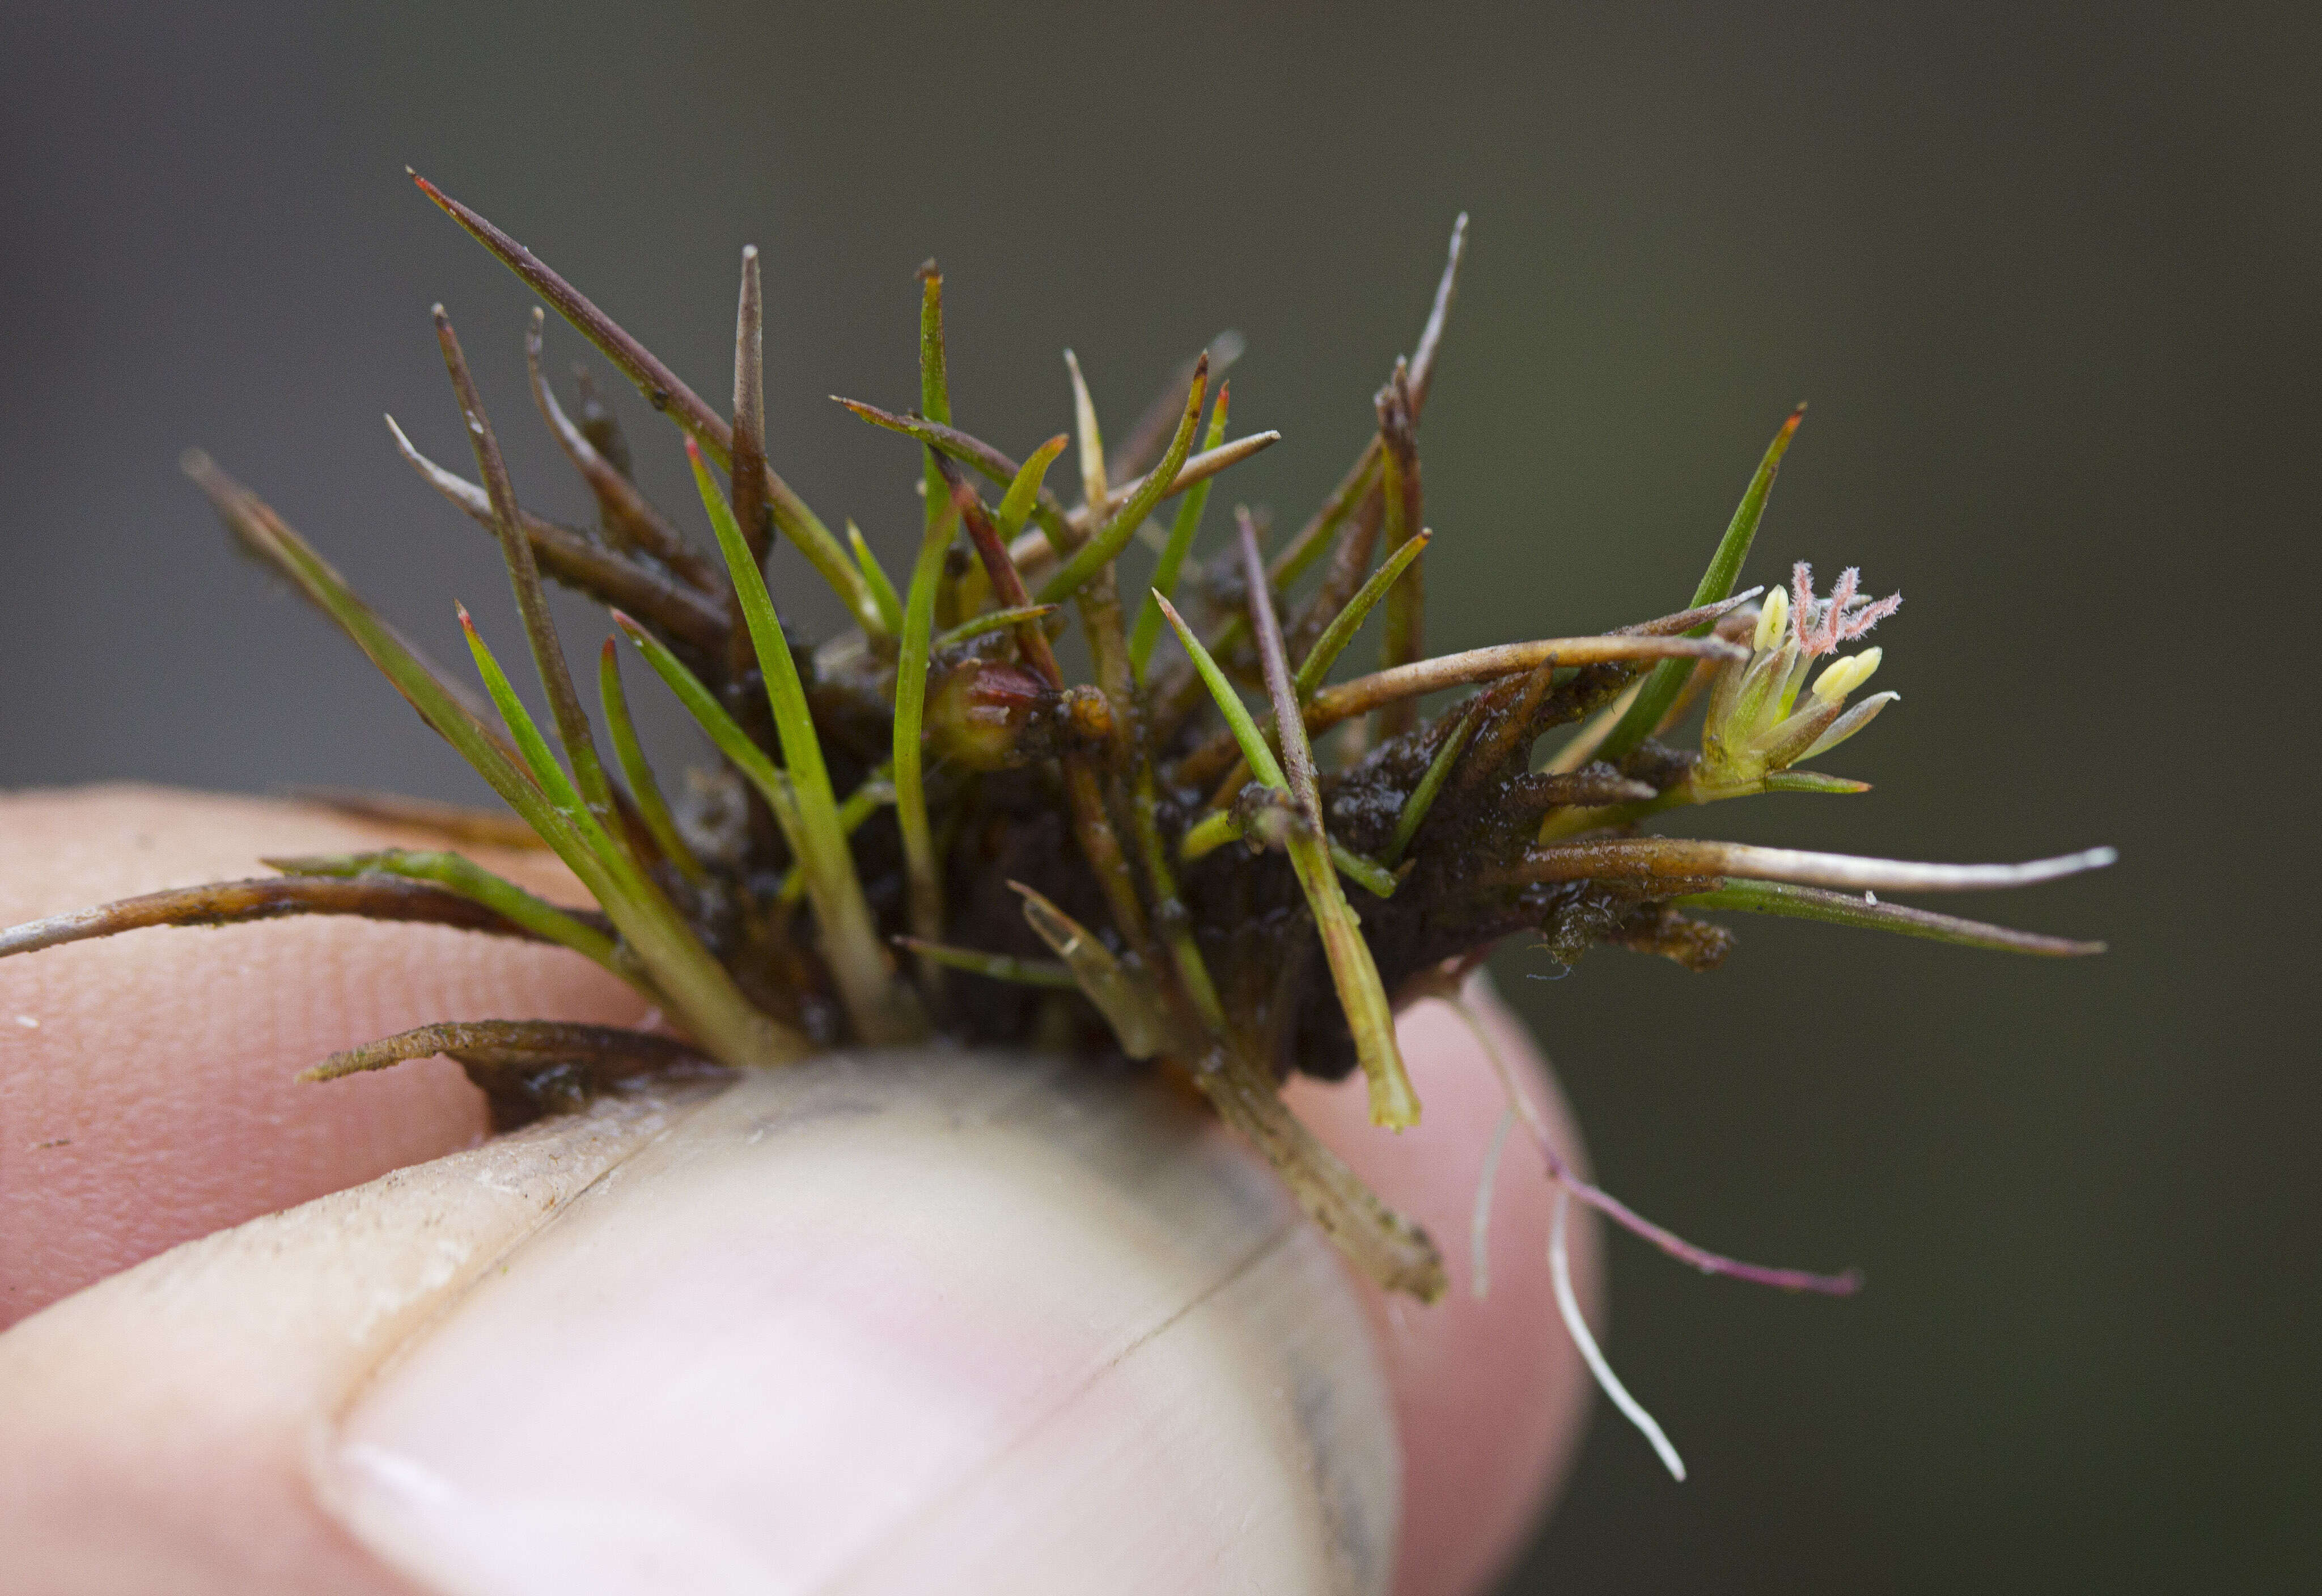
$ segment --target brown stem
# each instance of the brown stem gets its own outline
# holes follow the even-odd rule
[[[490,846],[545,852],[548,846],[522,819],[509,813],[390,793],[327,787],[296,787],[288,789],[289,797],[359,818],[427,831],[448,840]]]
[[[235,540],[254,556],[273,568],[337,625],[346,629],[304,573],[292,552],[301,543],[271,507],[225,473],[203,451],[188,449],[180,459],[181,469],[200,487]],[[475,731],[514,768],[521,769],[522,760],[498,723],[497,714],[462,680],[447,673],[417,646],[381,618],[370,617],[381,634],[422,670],[438,691],[464,715]]]
[[[1027,609],[1034,607],[1027,585],[983,504],[971,485],[962,479],[948,460],[938,453],[932,457],[983,565],[988,580],[1001,609]],[[1047,634],[1038,620],[1027,619],[1013,629],[1024,661],[1052,689],[1061,689],[1064,678]]]
[[[449,317],[439,303],[432,310],[440,347],[470,435],[474,456],[490,501],[494,521],[530,650],[579,789],[601,823],[611,824],[614,819],[608,782],[596,752],[589,716],[579,698],[545,597],[531,542],[522,528],[520,512],[506,463]]]
[[[1384,513],[1385,552],[1390,557],[1423,527],[1423,499],[1408,367],[1400,360],[1378,400],[1379,435],[1385,442],[1380,492]],[[1390,669],[1419,660],[1424,654],[1423,561],[1412,561],[1385,598],[1380,659],[1382,668]],[[1378,727],[1381,741],[1400,735],[1416,725],[1418,705],[1409,700],[1400,700],[1382,709]]]
[[[1146,473],[1161,457],[1173,433],[1195,376],[1197,364],[1206,360],[1210,375],[1220,378],[1242,354],[1246,344],[1239,333],[1230,332],[1220,334],[1198,354],[1183,361],[1107,460],[1108,479],[1122,480]]]
[[[1696,882],[1707,878],[1735,877],[1853,890],[1933,891],[1988,889],[2023,886],[2110,864],[2116,856],[2109,847],[2017,864],[1940,864],[1877,859],[1705,840],[1655,838],[1618,838],[1529,850],[1519,862],[1493,873],[1491,879],[1505,882],[1549,882],[1598,879]]]
[[[637,386],[655,409],[667,413],[719,466],[731,466],[732,427],[660,360],[584,296],[514,238],[415,172],[414,181],[426,196],[551,304]],[[763,485],[775,520],[873,635],[883,626],[864,579],[842,546],[769,464],[763,471]]]
[[[720,1077],[729,1073],[686,1044],[671,1037],[614,1027],[566,1022],[487,1020],[430,1024],[340,1053],[300,1075],[305,1081],[327,1081],[439,1054],[457,1061],[489,1099],[496,1133],[515,1129],[549,1114],[575,1112],[605,1090],[640,1077]]]
[[[1363,1273],[1386,1290],[1404,1292],[1428,1304],[1442,1298],[1448,1284],[1439,1251],[1422,1229],[1385,1205],[1290,1111],[1263,1068],[1235,1053],[1220,1068],[1193,1072],[1193,1078],[1227,1123],[1249,1140],[1278,1172],[1305,1212]]]
[[[1311,737],[1347,719],[1398,700],[1451,688],[1532,670],[1548,662],[1559,667],[1666,658],[1746,658],[1746,650],[1713,637],[1698,639],[1632,633],[1503,644],[1415,662],[1324,689],[1305,705],[1304,724]],[[1230,733],[1221,733],[1182,761],[1175,775],[1181,785],[1207,786],[1231,768],[1237,752]]]
[[[533,941],[544,940],[481,905],[429,883],[383,877],[325,878],[288,876],[262,878],[167,889],[24,924],[0,932],[0,957],[155,926],[212,927],[306,915],[351,916],[382,921],[436,925]],[[560,911],[611,935],[610,922],[594,910],[569,909]]]
[[[649,503],[619,464],[599,451],[583,429],[566,415],[545,379],[542,365],[544,313],[535,307],[526,340],[527,368],[535,405],[569,458],[596,497],[609,535],[648,552],[670,567],[688,587],[712,597],[728,590],[724,573],[688,543],[681,534]]]
[[[518,506],[518,519],[544,573],[613,607],[623,609],[704,652],[721,656],[728,632],[725,611],[719,600],[629,561],[579,532],[543,518]],[[415,448],[390,415],[387,420],[399,452],[431,487],[489,530],[497,532],[497,523],[486,489],[439,466]]]

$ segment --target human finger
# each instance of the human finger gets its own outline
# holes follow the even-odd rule
[[[439,1059],[324,1089],[292,1078],[334,1051],[433,1020],[500,1017],[635,1022],[644,1004],[603,971],[562,949],[436,927],[312,917],[204,931],[154,929],[0,961],[0,1325],[176,1245],[475,1143],[487,1130],[483,1100],[453,1063]],[[169,887],[266,874],[260,856],[443,844],[441,837],[347,818],[313,806],[116,786],[0,795],[0,926]],[[478,861],[561,902],[585,898],[549,854],[472,848]]]
[[[1404,1465],[1404,1511],[1397,1596],[1467,1596],[1486,1589],[1527,1542],[1545,1503],[1559,1488],[1577,1451],[1593,1392],[1586,1373],[1559,1320],[1544,1257],[1554,1193],[1521,1130],[1506,1139],[1489,1211],[1487,1296],[1475,1295],[1470,1244],[1479,1181],[1506,1099],[1491,1049],[1538,1108],[1554,1146],[1578,1170],[1587,1162],[1569,1106],[1527,1030],[1478,973],[1454,1004],[1431,998],[1401,1015],[1397,1036],[1424,1108],[1420,1125],[1392,1137],[1370,1127],[1362,1083],[1296,1082],[1286,1094],[1296,1111],[1376,1189],[1424,1225],[1442,1246],[1452,1285],[1444,1301],[1424,1309],[1370,1292],[1395,1397]],[[1601,1313],[1601,1231],[1591,1210],[1578,1209],[1571,1223],[1570,1256],[1577,1293],[1593,1320]]]

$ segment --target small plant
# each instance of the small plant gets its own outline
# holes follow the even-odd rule
[[[526,340],[535,404],[597,502],[595,528],[563,526],[520,503],[448,317],[434,324],[477,468],[473,482],[424,457],[390,418],[396,445],[425,480],[498,537],[550,717],[538,725],[462,609],[482,699],[419,655],[267,506],[197,451],[184,462],[234,536],[330,616],[584,886],[595,907],[550,905],[450,851],[270,860],[278,876],[151,895],[0,933],[0,955],[132,929],[325,913],[425,922],[562,944],[647,995],[682,1037],[526,1019],[429,1026],[323,1061],[315,1081],[447,1053],[488,1092],[501,1126],[572,1107],[628,1078],[708,1067],[773,1069],[833,1048],[948,1041],[1113,1051],[1180,1074],[1262,1154],[1352,1263],[1384,1287],[1432,1301],[1447,1283],[1438,1250],[1310,1135],[1279,1099],[1288,1074],[1365,1075],[1374,1122],[1400,1130],[1422,1113],[1395,1046],[1397,1006],[1457,984],[1497,941],[1527,933],[1566,965],[1605,942],[1711,969],[1732,941],[1701,909],[1784,915],[2040,955],[2098,949],[1879,901],[1877,893],[2021,885],[2110,862],[2108,849],[2016,866],[1919,864],[1645,834],[1669,810],[1765,793],[1860,793],[1864,784],[1800,768],[1862,730],[1897,695],[1854,699],[1881,651],[1831,658],[1896,610],[1900,598],[1867,599],[1851,569],[1820,598],[1803,563],[1787,588],[1735,590],[1798,412],[1779,428],[1687,607],[1614,631],[1429,655],[1422,597],[1428,530],[1417,439],[1465,247],[1464,216],[1419,342],[1376,395],[1377,432],[1321,507],[1269,552],[1259,517],[1239,508],[1222,549],[1196,558],[1211,480],[1277,434],[1228,435],[1230,337],[1197,357],[1111,452],[1071,354],[1074,425],[1019,461],[956,424],[946,371],[942,276],[919,272],[920,393],[908,409],[838,402],[918,447],[926,499],[917,555],[898,588],[850,521],[842,542],[772,469],[764,435],[759,260],[744,251],[731,407],[715,409],[562,278],[478,213],[416,178],[421,189],[578,329],[681,433],[716,552],[700,550],[634,485],[624,433],[589,387],[570,415],[544,378],[541,312]],[[1564,1265],[1565,1199],[1577,1197],[1688,1264],[1789,1289],[1846,1293],[1856,1279],[1748,1266],[1695,1248],[1573,1175],[1511,1083],[1492,1163],[1520,1110],[1560,1192],[1550,1260],[1567,1320],[1594,1370],[1681,1476],[1675,1452],[1610,1375],[1579,1318]],[[638,747],[622,665],[622,640],[708,734],[720,762],[673,804]],[[854,628],[813,647],[788,632],[762,572],[773,539],[787,538],[846,603]],[[599,734],[549,616],[544,578],[603,602],[615,625],[598,659]],[[507,830],[503,819],[374,798],[361,804],[458,839]],[[1333,677],[1372,615],[1381,619],[1376,669]],[[1070,679],[1056,647],[1075,622],[1094,680]],[[1077,504],[1047,482],[1066,448],[1077,450]],[[1664,741],[1706,698],[1697,752]],[[1124,555],[1157,550],[1148,583],[1123,585]],[[1534,745],[1574,728],[1543,765]],[[1429,720],[1423,698],[1464,694]]]

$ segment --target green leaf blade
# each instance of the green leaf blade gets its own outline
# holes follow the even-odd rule
[[[1732,592],[1755,536],[1781,461],[1804,416],[1804,404],[1796,408],[1771,442],[1695,592],[1694,606],[1719,602]],[[1617,763],[1644,740],[1659,723],[1684,686],[1692,667],[1673,659],[1653,668],[1627,712],[1600,745],[1599,756]],[[1705,635],[1710,628],[1705,625],[1687,635]]]
[[[1237,745],[1256,778],[1266,785],[1287,792],[1290,786],[1273,751],[1230,681],[1207,649],[1166,598],[1157,600],[1163,615],[1175,632],[1229,726]]]
[[[1178,579],[1199,530],[1211,487],[1206,479],[1184,493],[1166,545],[1157,562],[1148,591],[1132,631],[1129,652],[1137,679],[1142,681],[1164,622],[1156,597],[1174,598]],[[1217,448],[1222,441],[1229,419],[1230,387],[1221,381],[1203,442],[1204,451]]]
[[[851,519],[846,522],[848,543],[856,562],[870,588],[880,614],[891,634],[900,634],[902,625],[902,608],[898,592],[856,524]]]
[[[1184,415],[1163,460],[1111,518],[1092,534],[1038,591],[1038,601],[1054,604],[1070,597],[1115,559],[1156,506],[1167,495],[1190,452],[1207,386],[1207,351],[1198,360]],[[1096,434],[1092,411],[1084,415],[1083,466],[1093,470],[1092,508],[1104,501],[1101,445]]]
[[[699,886],[708,880],[708,871],[680,833],[637,734],[618,667],[618,655],[614,639],[608,637],[600,652],[599,681],[601,704],[618,762],[640,816],[663,857],[690,883]]]
[[[921,1028],[902,990],[893,980],[863,891],[797,665],[753,552],[697,445],[688,448],[699,489],[736,590],[763,679],[796,807],[800,862],[826,944],[825,950],[851,1020],[864,1041],[889,1045],[917,1039]]]
[[[1392,591],[1405,570],[1418,560],[1431,540],[1432,533],[1423,529],[1403,541],[1330,623],[1301,664],[1293,683],[1302,703],[1321,688],[1332,664],[1348,645],[1374,607]]]
[[[1733,910],[1815,921],[1852,928],[1873,929],[1961,946],[2048,957],[2082,957],[2105,953],[2107,944],[2025,932],[1902,905],[1869,901],[1860,895],[1779,882],[1728,879],[1718,889],[1671,900],[1680,907],[1710,910]]]

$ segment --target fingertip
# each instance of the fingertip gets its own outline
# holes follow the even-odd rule
[[[432,1020],[501,1017],[634,1021],[642,1004],[611,979],[563,951],[435,927],[312,917],[202,931],[151,929],[0,962],[0,1229],[10,1240],[0,1271],[0,1327],[169,1246],[472,1145],[488,1128],[481,1097],[447,1061],[428,1061],[360,1080],[302,1085],[293,1076],[334,1051]],[[0,924],[169,887],[266,874],[260,856],[442,844],[441,839],[353,820],[310,806],[114,786],[0,796]],[[479,848],[477,860],[565,902],[580,897],[549,856]]]
[[[1420,1126],[1394,1135],[1369,1125],[1361,1081],[1295,1083],[1287,1094],[1299,1115],[1385,1199],[1422,1224],[1442,1249],[1452,1289],[1432,1308],[1370,1292],[1395,1401],[1404,1457],[1404,1520],[1395,1589],[1399,1596],[1465,1596],[1486,1588],[1520,1550],[1576,1454],[1590,1400],[1586,1371],[1559,1326],[1545,1259],[1553,1191],[1520,1134],[1510,1138],[1496,1177],[1489,1235],[1489,1296],[1473,1296],[1469,1242],[1477,1184],[1505,1097],[1476,1029],[1450,1003],[1428,999],[1400,1016],[1397,1036],[1424,1110]],[[1480,975],[1467,987],[1461,1002],[1540,1110],[1554,1145],[1578,1168],[1586,1163],[1571,1113],[1530,1036]],[[1601,1299],[1600,1233],[1585,1210],[1574,1218],[1571,1247],[1577,1290],[1593,1312]]]

